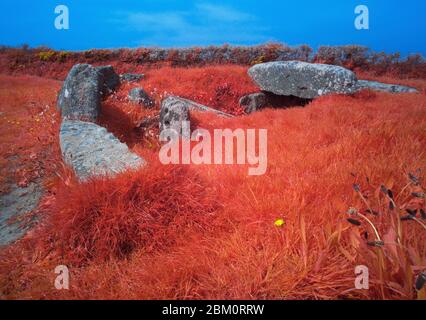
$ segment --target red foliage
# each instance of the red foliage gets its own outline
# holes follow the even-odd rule
[[[224,66],[215,66],[191,68],[178,68],[166,67],[159,69],[153,69],[148,72],[146,79],[141,82],[145,89],[160,102],[163,97],[170,94],[177,95],[220,110],[237,115],[244,113],[239,104],[239,99],[246,94],[256,92],[259,90],[247,75],[247,67],[228,65]]]
[[[59,118],[56,112],[56,93],[60,87],[60,83],[53,80],[45,80],[38,78],[26,76],[20,77],[3,76],[0,85],[0,160],[0,191],[6,191],[8,184],[15,183],[25,186],[30,182],[38,179],[42,176],[53,177],[60,164],[59,147],[57,141],[57,135],[59,124]]]
[[[110,50],[90,50],[79,52],[57,51],[45,47],[31,49],[27,46],[19,48],[0,47],[0,72],[10,74],[26,74],[63,79],[74,64],[79,63],[87,63],[95,65],[112,64],[119,72],[128,72],[160,66],[200,66],[220,64],[232,64],[249,66],[261,62],[295,60],[340,65],[356,71],[366,71],[377,76],[387,75],[396,78],[426,78],[426,62],[421,55],[411,55],[403,60],[399,53],[390,54],[382,52],[375,52],[366,47],[354,45],[340,46],[322,46],[314,54],[312,49],[306,45],[291,47],[282,44],[270,43],[263,45],[248,47],[233,47],[226,45],[219,47],[212,46],[177,49],[145,48]]]
[[[201,179],[183,167],[168,166],[152,163],[146,168],[138,172],[125,174],[113,180],[99,179],[83,184],[73,180],[57,189],[55,204],[50,208],[51,212],[41,235],[43,250],[54,251],[71,265],[77,266],[89,261],[101,262],[115,258],[125,258],[137,248],[149,252],[155,249],[166,248],[175,243],[178,233],[192,227],[205,230],[210,226],[205,222],[213,218],[212,214],[216,208],[214,196]]]
[[[216,128],[268,128],[268,170],[264,176],[248,177],[246,167],[234,165],[171,167],[156,164],[157,149],[147,152],[145,141],[138,142],[125,132],[144,113],[123,101],[127,86],[105,102],[109,111],[102,120],[133,143],[133,150],[147,157],[149,166],[136,172],[124,174],[108,181],[98,180],[78,185],[67,170],[56,169],[62,178],[49,188],[53,193],[47,195],[40,206],[42,223],[22,240],[0,252],[0,294],[7,298],[82,299],[86,298],[171,299],[217,298],[278,299],[406,299],[421,298],[423,293],[416,293],[410,284],[422,266],[426,265],[426,234],[417,224],[403,224],[403,249],[397,256],[391,255],[394,247],[392,232],[385,220],[378,220],[378,230],[388,238],[382,257],[376,248],[366,247],[361,241],[362,230],[349,226],[345,220],[347,207],[363,205],[352,190],[352,183],[358,183],[372,194],[376,187],[385,184],[403,199],[410,197],[406,176],[420,167],[419,179],[425,180],[426,111],[425,80],[400,81],[420,88],[421,94],[392,94],[363,92],[353,96],[327,96],[316,100],[305,107],[285,110],[266,109],[251,115],[232,119],[222,119],[210,114],[194,114],[198,126],[210,130]],[[243,67],[231,67],[227,78],[224,67],[166,69],[150,70],[142,83],[150,92],[157,88],[156,100],[167,90],[209,104],[219,92],[223,99],[233,102],[237,95],[250,91],[249,79]],[[9,108],[7,103],[0,103],[2,113],[9,118],[16,111],[25,119],[21,108],[34,99],[40,103],[54,100],[59,83],[35,78],[12,78],[3,76],[0,89],[0,101],[12,101],[19,91],[20,101]],[[57,291],[53,285],[55,265],[70,265],[71,291]],[[354,267],[360,263],[370,268],[370,290],[354,291]],[[6,163],[6,142],[18,153],[26,143],[37,144],[34,137],[10,136],[2,143],[1,162]],[[62,167],[56,138],[49,157],[36,158],[46,167],[50,164]],[[50,126],[36,126],[36,136],[45,136]],[[120,119],[113,123],[114,108],[121,109]],[[2,120],[2,133],[14,127]],[[281,229],[275,226],[274,221],[280,218],[285,221]],[[29,119],[22,124],[27,131],[34,125]]]

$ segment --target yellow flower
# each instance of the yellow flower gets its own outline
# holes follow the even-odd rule
[[[277,219],[274,224],[275,224],[276,227],[282,227],[285,223],[283,219]]]

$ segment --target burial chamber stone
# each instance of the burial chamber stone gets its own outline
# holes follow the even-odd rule
[[[113,176],[127,170],[134,170],[144,166],[146,162],[142,158],[130,151],[126,144],[122,143],[111,133],[104,128],[93,123],[76,120],[63,120],[60,130],[60,147],[64,161],[73,168],[76,174],[82,181],[94,176]]]

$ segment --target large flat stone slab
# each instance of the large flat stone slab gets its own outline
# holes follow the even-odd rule
[[[127,145],[121,142],[111,133],[104,128],[93,123],[75,120],[63,120],[60,131],[60,145],[64,161],[73,168],[76,174],[82,181],[94,176],[113,176],[124,171],[129,170],[137,169],[146,164],[144,159],[133,153],[129,149]]]
[[[262,90],[279,95],[292,96],[308,99],[312,99],[329,94],[354,94],[357,90],[357,79],[355,74],[349,70],[339,66],[320,64],[315,64],[297,61],[279,61],[273,62],[258,64],[249,69],[248,74],[260,88]]]

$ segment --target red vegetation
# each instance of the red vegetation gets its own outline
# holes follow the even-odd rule
[[[109,50],[90,50],[79,52],[57,51],[45,47],[33,48],[24,45],[20,48],[0,47],[0,72],[10,74],[28,74],[59,79],[64,79],[70,68],[77,63],[87,63],[95,65],[101,65],[112,64],[118,72],[131,71],[138,71],[160,66],[178,66],[185,67],[231,64],[248,66],[262,62],[295,60],[340,65],[355,71],[365,70],[376,76],[390,75],[394,78],[426,78],[426,62],[422,56],[418,54],[402,58],[399,53],[389,54],[382,52],[375,52],[366,47],[354,45],[342,46],[320,46],[316,52],[307,45],[292,47],[282,44],[271,43],[263,45],[242,47],[225,45],[220,47],[213,46],[176,49],[146,48]]]
[[[5,192],[9,183],[15,183],[23,187],[42,176],[52,177],[61,165],[61,158],[58,151],[57,136],[60,118],[56,115],[56,94],[60,87],[61,82],[26,76],[17,78],[9,76],[2,76],[0,88],[0,174],[0,191]]]
[[[145,157],[150,165],[140,171],[127,173],[109,181],[98,180],[79,185],[69,170],[62,167],[57,140],[57,123],[51,124],[45,120],[57,117],[52,105],[37,126],[24,108],[33,101],[39,106],[53,103],[60,83],[34,78],[14,78],[2,76],[0,83],[1,131],[20,130],[25,133],[34,127],[34,135],[1,137],[0,159],[4,165],[12,154],[6,146],[14,145],[13,154],[26,154],[26,144],[40,150],[50,150],[47,157],[36,156],[46,173],[42,179],[49,178],[53,167],[59,179],[47,185],[48,192],[39,207],[41,223],[22,240],[0,252],[0,296],[6,298],[82,299],[86,298],[171,299],[217,298],[230,299],[330,299],[334,298],[393,299],[426,298],[424,290],[416,293],[412,285],[416,275],[426,267],[426,233],[419,225],[410,221],[401,224],[402,246],[396,246],[395,241],[397,214],[383,211],[386,204],[379,187],[382,183],[392,189],[403,209],[413,204],[412,187],[404,188],[408,184],[407,174],[420,168],[419,179],[425,180],[426,80],[401,81],[420,89],[423,93],[394,95],[364,91],[353,96],[330,96],[317,99],[305,107],[285,110],[269,109],[235,119],[222,119],[209,114],[194,114],[195,121],[201,128],[268,128],[268,170],[264,176],[248,177],[245,166],[201,166],[169,167],[158,164],[158,146],[138,137],[133,127],[146,113],[127,103],[124,97],[131,85],[127,84],[105,102],[102,122]],[[222,66],[190,69],[168,68],[147,70],[142,86],[153,92],[157,103],[165,91],[178,94],[224,110],[233,111],[237,97],[253,89],[243,67]],[[358,229],[346,222],[348,207],[356,207],[364,213],[366,205],[352,189],[354,183],[358,184],[374,210],[385,212],[379,217],[370,216],[386,242],[383,248],[368,247],[363,237],[364,232],[372,233],[368,225]],[[59,291],[54,288],[54,268],[60,264],[69,265],[71,274],[71,291]],[[361,264],[370,267],[370,290],[354,290],[354,268]],[[50,137],[50,129],[55,131],[49,147],[38,141],[37,137]],[[18,127],[6,122],[5,117],[22,122]],[[283,227],[273,225],[277,219],[284,219]]]
[[[147,253],[156,250],[167,248],[175,243],[178,234],[188,229],[199,229],[204,231],[210,227],[206,221],[212,219],[212,214],[217,207],[211,188],[205,188],[202,181],[185,167],[165,166],[158,164],[151,164],[148,168],[138,173],[125,174],[113,180],[97,180],[81,185],[74,179],[57,190],[55,202],[51,210],[56,213],[54,219],[48,219],[41,237],[46,242],[41,244],[51,248],[50,251],[67,260],[70,265],[77,266],[89,262],[101,262],[115,258],[120,259],[125,258],[136,249],[142,249]],[[58,243],[64,244],[58,247]]]

